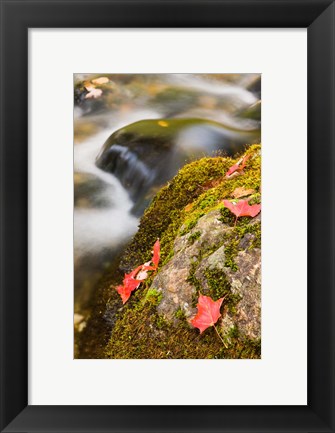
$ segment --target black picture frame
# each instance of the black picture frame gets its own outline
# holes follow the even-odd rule
[[[165,1],[53,0],[1,0],[1,300],[1,432],[8,432],[180,432],[334,432],[334,203],[334,146],[335,8],[333,0],[214,0]],[[308,402],[307,406],[33,406],[28,406],[28,315],[27,311],[28,291],[28,87],[28,50],[27,37],[29,28],[93,28],[98,27],[108,28],[135,27],[140,28],[199,27],[204,28],[261,27],[308,28]]]

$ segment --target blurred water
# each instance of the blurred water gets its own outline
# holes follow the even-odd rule
[[[74,214],[74,260],[75,266],[74,279],[75,301],[75,311],[78,312],[89,303],[94,286],[105,270],[111,263],[114,257],[137,230],[139,219],[130,213],[133,204],[128,193],[115,176],[100,169],[95,164],[95,160],[101,149],[102,145],[111,133],[125,125],[148,116],[155,118],[160,117],[157,112],[141,110],[130,113],[126,117],[121,116],[115,121],[111,121],[108,127],[84,141],[74,146],[75,199]],[[76,201],[76,193],[80,188],[80,197]]]

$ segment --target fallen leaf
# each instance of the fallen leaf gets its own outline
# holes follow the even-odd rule
[[[157,270],[160,259],[160,245],[159,240],[158,238],[154,245],[153,250],[153,255],[152,262]]]
[[[226,174],[226,177],[231,177],[232,174],[236,172],[240,172],[245,168],[247,160],[252,156],[249,154],[247,155],[246,155],[242,158],[235,164],[231,167],[229,169]]]
[[[129,298],[131,294],[132,290],[131,292],[130,288],[123,285],[121,285],[116,287],[116,291],[118,292],[121,297],[123,304],[125,304]]]
[[[213,179],[207,182],[206,182],[202,185],[202,189],[206,191],[207,190],[215,187],[219,185],[223,182],[224,178],[225,177],[218,177],[220,178]]]
[[[123,285],[117,286],[116,290],[121,297],[123,304],[125,304],[131,295],[132,291],[136,290],[139,286],[148,276],[148,271],[153,270],[157,270],[160,258],[160,244],[158,238],[154,245],[153,250],[153,256],[151,260],[144,264],[139,266],[131,272],[129,274],[125,274],[123,281]],[[153,265],[149,264],[153,263]]]
[[[106,77],[100,77],[96,79],[94,79],[93,78],[92,83],[99,85],[108,83],[109,81],[110,80]]]
[[[91,91],[91,90],[95,89],[95,87],[90,81],[86,81],[85,83],[84,81],[84,86],[87,91]]]
[[[78,326],[84,319],[84,316],[81,315],[77,313],[75,313],[74,316],[74,326]]]
[[[193,203],[188,204],[185,208],[184,207],[185,212],[190,212],[191,211],[193,207]]]
[[[158,121],[158,125],[160,125],[162,127],[168,127],[169,125],[169,123],[165,121],[161,120],[162,121]]]
[[[120,295],[122,299],[123,304],[125,304],[129,298],[131,294],[131,292],[138,288],[142,280],[136,279],[135,277],[138,272],[142,269],[142,265],[133,270],[130,274],[125,274],[122,287],[121,285],[115,288]]]
[[[243,187],[238,187],[233,191],[232,196],[237,199],[238,198],[247,196],[252,194],[255,193],[255,190],[251,189],[246,189]]]
[[[142,266],[142,270],[145,271],[153,270],[157,270],[160,258],[160,245],[159,240],[157,240],[154,245],[153,250],[153,256],[151,260],[147,263],[143,265]],[[150,265],[150,263],[153,263],[153,265]]]
[[[85,95],[85,99],[91,99],[91,98],[95,99],[99,98],[102,94],[103,93],[101,89],[97,89],[93,88]]]
[[[242,160],[241,165],[240,164],[239,169],[240,171],[244,169],[246,165],[246,162],[250,159],[251,155],[252,154],[248,154],[247,156],[246,154]]]
[[[140,266],[139,266],[134,270],[130,273],[125,275],[123,282],[126,285],[131,285],[129,286],[135,285],[135,282],[142,281],[135,278],[135,277],[140,270],[141,270],[143,265],[142,265]]]
[[[236,219],[242,216],[247,216],[254,217],[260,212],[261,208],[261,204],[249,205],[248,201],[246,200],[241,200],[237,203],[234,203],[227,200],[222,201],[226,207],[236,216]]]
[[[198,311],[195,317],[191,320],[191,324],[195,327],[199,329],[201,333],[209,327],[215,325],[215,324],[221,316],[220,309],[224,298],[218,299],[220,300],[214,301],[209,297],[204,295],[200,295],[198,299],[198,303],[197,305]]]
[[[143,264],[141,269],[137,275],[136,278],[138,280],[142,280],[142,281],[148,277],[148,271],[151,270],[152,267],[150,265],[151,261],[147,261],[149,262]]]
[[[238,170],[241,159],[239,162],[230,167],[226,174],[226,177],[230,177],[232,174]]]

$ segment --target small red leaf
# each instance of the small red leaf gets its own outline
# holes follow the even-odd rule
[[[153,251],[153,255],[152,260],[148,262],[141,265],[128,274],[125,274],[123,281],[123,285],[116,287],[117,292],[119,293],[122,299],[123,304],[125,304],[129,298],[132,292],[138,288],[142,281],[144,281],[148,276],[147,271],[153,270],[157,270],[160,257],[160,244],[158,239],[154,244]],[[149,265],[152,261],[153,266]]]
[[[243,216],[247,216],[254,217],[260,212],[261,208],[261,204],[249,205],[248,201],[246,200],[241,200],[237,203],[233,203],[227,200],[222,201],[226,207],[236,216],[236,218]]]
[[[116,287],[116,291],[118,292],[121,297],[123,304],[125,304],[129,298],[131,294],[131,290],[126,286],[122,285],[123,286],[119,285],[121,286]]]
[[[245,168],[246,164],[246,163],[249,159],[251,156],[251,154],[247,154],[249,155],[245,155],[244,158],[243,158],[240,166],[239,169],[241,171]]]
[[[251,155],[250,154],[245,156],[242,158],[235,164],[231,167],[229,169],[226,174],[226,177],[230,177],[233,173],[238,172],[236,171],[240,172],[245,168],[247,160],[249,159]]]
[[[139,266],[131,272],[129,274],[125,274],[124,280],[123,280],[125,284],[128,280],[133,279],[134,279],[137,273],[141,270],[142,266],[141,264],[140,266]]]
[[[152,262],[154,264],[155,270],[156,268],[157,270],[160,259],[160,245],[159,240],[158,238],[154,245],[153,249],[153,253]]]
[[[230,167],[226,174],[226,177],[230,177],[233,173],[237,171],[239,167],[239,163],[241,162],[239,162]]]
[[[126,303],[129,298],[131,294],[131,292],[138,288],[142,280],[136,279],[135,277],[137,273],[141,270],[142,266],[142,265],[133,270],[130,274],[125,274],[123,282],[123,286],[118,286],[116,289],[117,291],[120,295],[124,304]]]
[[[191,320],[191,324],[199,329],[201,333],[209,327],[215,325],[215,324],[221,316],[220,311],[221,306],[224,298],[220,298],[219,300],[213,301],[209,296],[200,295],[198,299],[198,303],[197,305],[198,311],[196,316]]]

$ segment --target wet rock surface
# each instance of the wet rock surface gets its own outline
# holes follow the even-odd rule
[[[231,156],[242,150],[246,143],[253,143],[259,141],[259,130],[244,131],[231,129],[220,123],[198,118],[167,118],[165,119],[150,119],[137,122],[126,126],[116,131],[108,138],[96,160],[96,165],[103,170],[114,174],[120,181],[122,185],[126,188],[135,204],[136,214],[141,214],[156,190],[174,176],[183,165],[201,156],[212,155],[217,151],[222,151]]]

